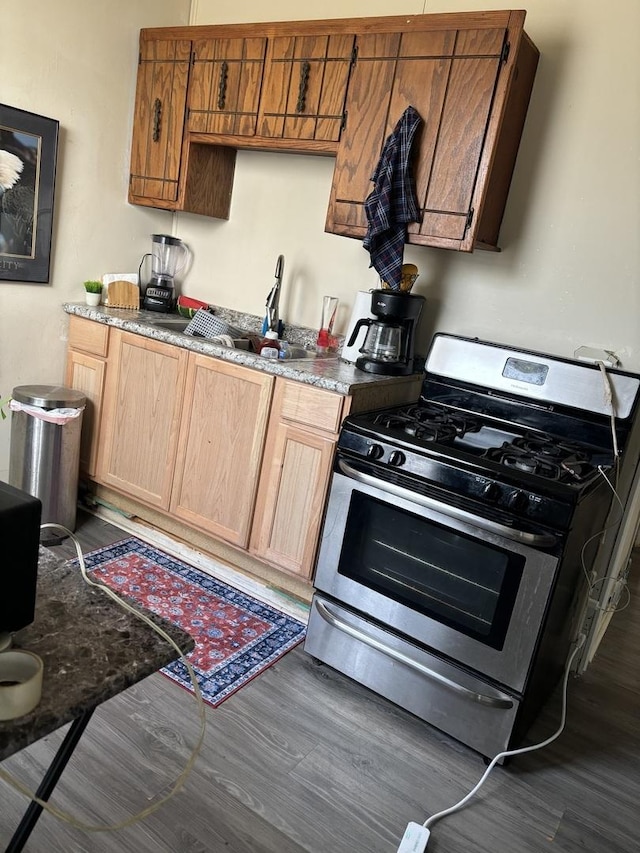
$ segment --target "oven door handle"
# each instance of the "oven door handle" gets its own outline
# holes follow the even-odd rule
[[[512,699],[496,690],[492,695],[475,691],[450,679],[444,675],[433,670],[400,651],[389,647],[360,629],[347,623],[332,611],[329,606],[315,597],[314,603],[319,615],[329,624],[335,628],[430,679],[478,704],[498,709],[507,709],[512,708],[514,703]]]
[[[480,517],[472,513],[454,506],[446,504],[398,485],[382,480],[355,468],[342,459],[338,459],[338,466],[345,475],[363,484],[372,486],[404,499],[441,513],[450,517],[470,523],[486,531],[498,534],[511,540],[536,547],[550,547],[556,544],[558,537],[549,533],[532,533],[512,528],[494,521]]]

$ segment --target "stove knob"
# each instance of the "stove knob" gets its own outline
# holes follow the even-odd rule
[[[514,511],[522,511],[528,504],[528,496],[525,492],[519,491],[513,491],[508,497],[507,502],[507,506]]]
[[[403,465],[406,460],[405,454],[399,450],[395,450],[391,452],[388,462],[392,465],[398,467]]]
[[[366,452],[367,457],[374,460],[380,459],[383,456],[384,450],[382,446],[377,444],[371,444],[368,448]]]
[[[495,482],[488,482],[483,488],[481,493],[483,498],[488,501],[492,503],[496,502],[500,496],[500,489]]]

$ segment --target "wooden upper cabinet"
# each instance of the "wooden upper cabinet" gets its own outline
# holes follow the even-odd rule
[[[258,126],[258,136],[272,138],[316,140],[330,142],[338,142],[343,121],[344,109],[355,38],[353,34],[330,35],[294,35],[273,38],[269,40]]]
[[[371,180],[385,142],[408,105],[412,105],[423,119],[413,145],[412,165],[420,211],[419,222],[409,225],[407,239],[410,243],[468,251],[476,247],[497,248],[498,236],[540,53],[523,30],[525,11],[498,11],[168,28],[142,30],[129,201],[228,219],[237,149],[258,149],[337,156],[325,230],[362,240],[368,228],[363,204],[373,187]]]
[[[132,142],[129,199],[132,203],[145,204],[173,209],[179,193],[180,168],[191,49],[191,41],[184,39],[158,39],[148,40],[141,36]]]
[[[415,107],[423,120],[414,141],[411,161],[421,221],[408,227],[408,242],[470,251],[479,243],[495,247],[537,62],[538,52],[522,32],[523,13],[510,13],[516,18],[512,26],[439,28],[413,31],[361,35],[357,40],[357,62],[351,76],[346,107],[347,121],[338,150],[326,230],[362,239],[368,227],[363,203],[373,188],[372,178],[385,141],[409,104]]]
[[[188,112],[188,130],[195,133],[255,136],[267,38],[223,38],[197,40],[193,44],[193,64],[189,89]]]

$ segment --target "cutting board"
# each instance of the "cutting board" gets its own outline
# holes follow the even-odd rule
[[[140,305],[139,292],[139,287],[135,284],[122,280],[117,280],[107,283],[107,291],[106,304],[111,308],[139,309]]]

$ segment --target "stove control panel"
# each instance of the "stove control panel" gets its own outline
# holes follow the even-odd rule
[[[568,527],[572,512],[572,503],[551,493],[545,494],[526,488],[516,473],[513,477],[501,476],[488,476],[445,456],[440,453],[416,452],[406,445],[401,449],[394,443],[349,432],[343,430],[339,439],[338,449],[346,451],[350,455],[372,464],[372,474],[384,476],[384,469],[407,475],[407,487],[412,489],[416,479],[437,487],[440,493],[445,490],[451,493],[452,500],[458,497],[477,502],[479,512],[491,513],[498,511],[509,514],[514,521],[518,518],[562,530]]]

